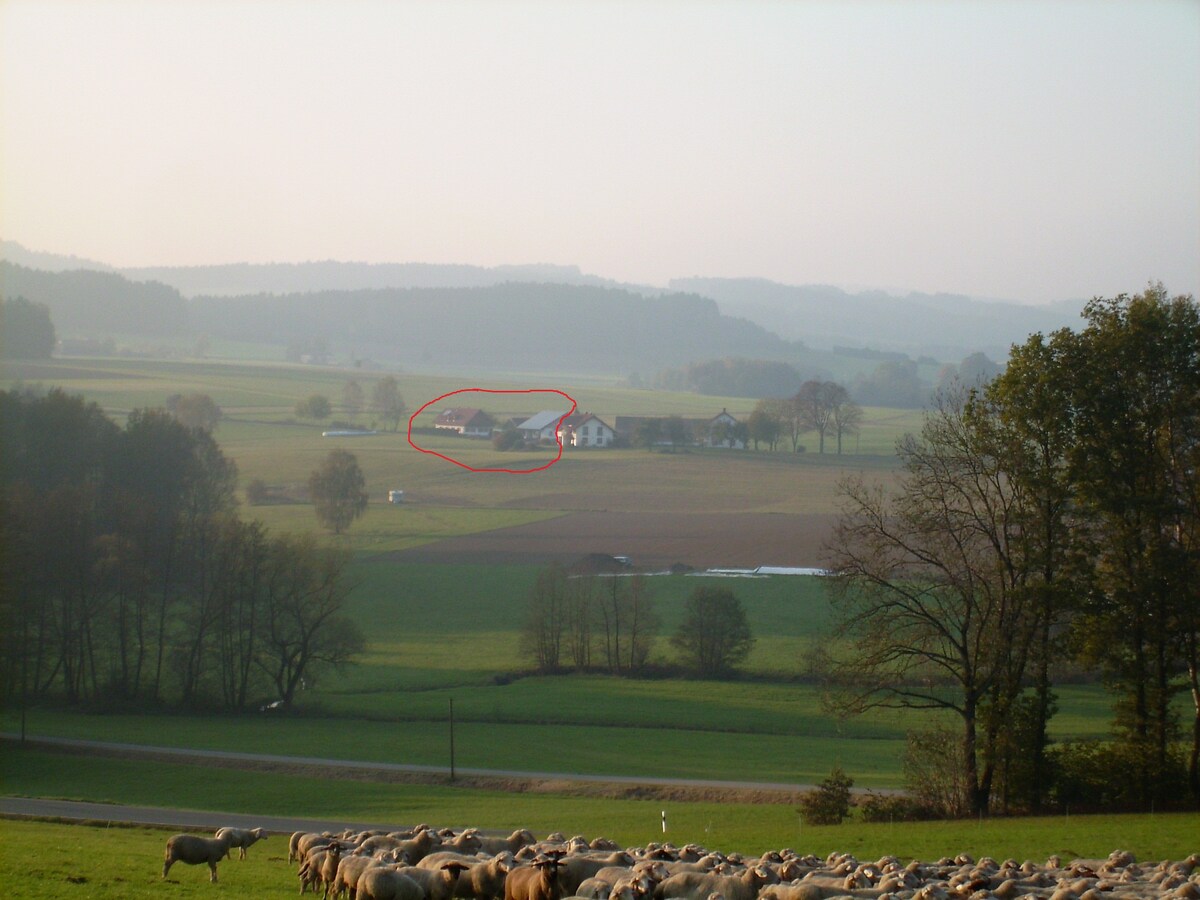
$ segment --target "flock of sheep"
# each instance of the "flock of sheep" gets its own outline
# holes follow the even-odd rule
[[[506,838],[486,836],[475,828],[457,832],[421,826],[402,832],[294,833],[289,842],[288,863],[297,862],[301,893],[321,890],[323,900],[348,896],[353,900],[736,900],[868,900],[1120,900],[1200,900],[1200,852],[1180,861],[1139,864],[1129,852],[1115,851],[1106,859],[1065,861],[1053,856],[1043,864],[966,856],[906,864],[891,856],[864,863],[847,854],[831,854],[824,859],[787,850],[768,852],[757,858],[713,852],[692,844],[679,848],[669,843],[624,849],[605,839],[587,840],[554,834],[539,842],[529,830],[517,830]],[[211,881],[217,881],[216,864],[237,846],[243,859],[247,848],[268,835],[262,830],[224,829],[211,838],[178,834],[167,841],[163,878],[174,862],[209,865]]]

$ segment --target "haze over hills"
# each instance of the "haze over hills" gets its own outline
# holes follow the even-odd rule
[[[810,347],[865,346],[940,359],[958,359],[976,350],[1002,361],[1011,345],[1022,341],[1033,331],[1045,332],[1076,326],[1085,301],[1069,300],[1046,306],[1032,306],[1009,302],[976,299],[962,295],[910,293],[901,297],[874,290],[852,293],[827,285],[786,285],[754,278],[672,278],[670,289],[713,298],[725,314],[748,318],[788,339],[803,339]]]
[[[414,352],[408,343],[419,340],[422,356],[439,360],[468,351],[477,362],[538,344],[543,365],[566,353],[559,345],[574,344],[574,361],[591,352],[578,349],[582,335],[609,342],[609,358],[623,360],[619,370],[647,372],[697,359],[746,354],[766,359],[795,359],[798,344],[811,349],[866,348],[954,362],[978,351],[1002,361],[1011,345],[1034,332],[1076,326],[1083,300],[1039,306],[945,294],[850,292],[828,285],[786,285],[755,278],[678,278],[666,288],[623,283],[582,272],[578,266],[548,264],[485,266],[416,263],[374,264],[335,261],[114,269],[96,261],[32,251],[8,240],[0,242],[0,257],[28,269],[52,272],[92,269],[126,277],[130,284],[154,283],[173,289],[188,310],[192,328],[216,335],[229,330],[249,339],[283,341],[318,332],[337,341],[348,341],[364,352],[387,348]],[[508,349],[492,351],[465,336],[476,331],[508,344]],[[59,326],[82,327],[79,306]],[[321,304],[333,304],[339,314],[323,314]],[[458,350],[445,346],[453,332]],[[31,280],[9,273],[9,282]],[[455,308],[468,319],[454,320]]]

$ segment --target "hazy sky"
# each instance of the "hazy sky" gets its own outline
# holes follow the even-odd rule
[[[966,293],[1032,302],[1139,291],[1153,278],[1175,293],[1200,294],[1200,2],[1193,0],[786,2],[702,0],[613,2],[432,2],[0,0],[0,235],[35,249],[86,256],[121,266],[340,259],[376,262],[571,263],[606,277],[655,284],[680,276],[758,276],[785,282]]]

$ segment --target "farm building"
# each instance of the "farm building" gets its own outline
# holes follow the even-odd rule
[[[733,415],[724,409],[712,418],[680,418],[689,436],[688,443],[694,446],[715,447],[726,447],[734,449],[745,449],[745,442],[735,430],[740,423]],[[619,416],[615,418],[616,432],[623,440],[633,443],[639,426],[644,422],[655,419],[665,423],[668,417],[630,416]],[[658,442],[664,446],[670,442],[664,438]]]
[[[603,447],[612,446],[616,434],[613,429],[593,414],[587,412],[570,416],[563,421],[560,430],[563,446],[582,447]]]
[[[525,440],[551,442],[555,441],[556,428],[559,422],[567,415],[566,411],[541,411],[516,425],[517,429]]]
[[[487,413],[477,408],[451,408],[441,412],[435,421],[435,429],[453,431],[463,436],[489,438],[496,421]]]

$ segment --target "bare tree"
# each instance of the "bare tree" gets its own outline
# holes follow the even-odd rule
[[[658,619],[645,588],[645,579],[639,575],[630,577],[607,576],[600,581],[596,616],[603,640],[605,665],[614,674],[641,669],[646,663],[657,632]]]
[[[843,438],[847,436],[856,435],[860,432],[863,416],[862,408],[850,398],[848,392],[843,399],[835,404],[832,411],[832,425],[835,431],[837,446],[837,454],[841,454],[843,450]]]
[[[559,670],[563,657],[563,645],[568,619],[566,598],[567,578],[564,568],[559,563],[553,563],[540,572],[531,591],[520,639],[520,652],[530,658],[539,671],[550,672]]]
[[[274,683],[279,699],[291,706],[297,692],[325,666],[341,668],[365,648],[365,638],[356,624],[342,613],[351,586],[343,572],[351,557],[348,552],[318,546],[310,534],[299,537],[278,537],[272,542],[270,566],[267,582],[267,599],[258,662]]]
[[[365,401],[365,395],[363,390],[356,380],[351,380],[344,385],[342,391],[342,404],[346,411],[352,415],[356,415],[362,411]]]
[[[374,384],[372,389],[371,402],[371,410],[378,414],[383,421],[391,424],[391,430],[396,431],[400,422],[407,410],[405,403],[399,391],[398,384],[395,378],[389,375]]]

